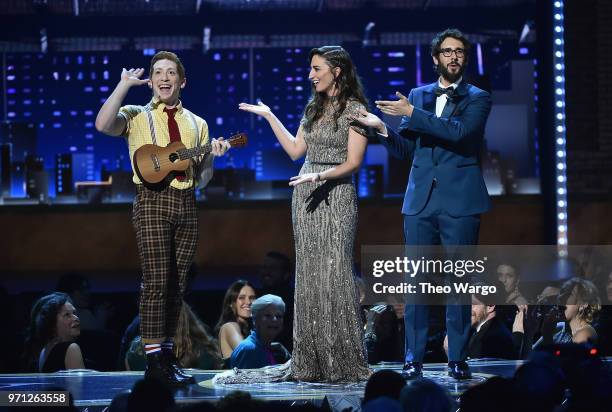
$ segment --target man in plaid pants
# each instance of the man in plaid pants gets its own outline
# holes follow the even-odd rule
[[[221,156],[230,148],[229,144],[221,139],[212,139],[212,155],[199,162],[195,162],[183,173],[176,173],[169,184],[158,188],[150,188],[144,185],[135,172],[133,179],[138,191],[133,204],[133,224],[135,229],[142,269],[142,280],[139,306],[141,335],[147,357],[146,379],[157,379],[174,386],[195,383],[194,378],[183,372],[173,352],[173,342],[187,277],[197,247],[198,225],[194,189],[199,177],[199,186],[205,185],[212,176],[212,161],[214,156]],[[97,130],[106,134],[126,138],[131,160],[137,149],[146,144],[165,146],[171,142],[180,141],[188,148],[205,145],[209,140],[207,123],[183,107],[179,99],[180,91],[186,84],[185,69],[179,58],[173,52],[161,51],[156,54],[151,61],[148,79],[140,79],[144,72],[144,68],[123,70],[118,85],[99,111],[96,121]],[[154,94],[147,106],[121,105],[130,87],[148,84]]]

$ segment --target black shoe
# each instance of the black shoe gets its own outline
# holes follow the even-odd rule
[[[196,382],[195,378],[191,375],[186,374],[182,369],[179,362],[174,353],[170,351],[166,351],[162,350],[163,355],[166,359],[169,368],[171,368],[173,372],[178,378],[178,379],[182,381],[186,384],[195,384]]]
[[[183,386],[187,384],[184,380],[177,375],[160,352],[151,355],[147,355],[147,364],[144,376],[144,379],[149,380],[157,380],[172,387],[176,387]]]
[[[472,377],[468,364],[464,361],[452,361],[448,363],[448,375],[458,380],[469,379]]]
[[[415,362],[411,361],[405,363],[401,374],[405,379],[409,380],[422,377],[422,364],[419,362]]]

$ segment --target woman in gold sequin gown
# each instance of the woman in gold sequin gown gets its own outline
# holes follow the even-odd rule
[[[293,333],[294,347],[291,361],[284,365],[269,367],[254,371],[234,371],[215,377],[215,383],[242,383],[293,380],[312,382],[355,382],[366,380],[370,374],[363,337],[363,326],[359,313],[358,296],[353,276],[353,254],[357,220],[357,197],[351,177],[361,166],[367,143],[364,130],[350,125],[354,118],[365,113],[366,99],[349,54],[340,46],[327,46],[311,50],[309,58],[311,67],[309,78],[314,89],[296,136],[292,136],[262,101],[256,105],[242,103],[238,108],[261,116],[267,120],[282,147],[293,160],[306,156],[305,162],[298,176],[292,178],[289,184],[295,187],[292,200],[292,215],[296,256],[296,281],[294,329]]]

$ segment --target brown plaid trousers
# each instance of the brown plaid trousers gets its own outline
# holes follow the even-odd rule
[[[190,189],[180,190],[169,186],[159,192],[151,190],[139,184],[133,207],[133,224],[135,229],[142,271],[142,277],[139,306],[141,335],[143,339],[174,338],[186,283],[187,275],[197,248],[198,224],[194,190]]]

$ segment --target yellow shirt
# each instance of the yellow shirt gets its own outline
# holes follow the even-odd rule
[[[127,125],[122,135],[127,140],[130,159],[134,173],[133,182],[137,184],[142,184],[134,170],[133,157],[136,150],[143,145],[153,143],[149,122],[149,118],[143,106],[127,105],[120,108],[119,112],[126,120]],[[194,148],[199,139],[199,146],[207,144],[209,140],[208,124],[201,118],[192,113],[183,107],[179,100],[175,117],[180,133],[182,143],[188,148]],[[168,127],[168,115],[164,112],[165,104],[154,97],[147,106],[150,110],[153,120],[157,146],[165,146],[170,143],[170,139]],[[186,177],[182,182],[174,178],[169,185],[178,189],[187,189],[194,186],[194,168],[193,164],[185,171]],[[197,124],[197,135],[192,118],[192,114]]]

